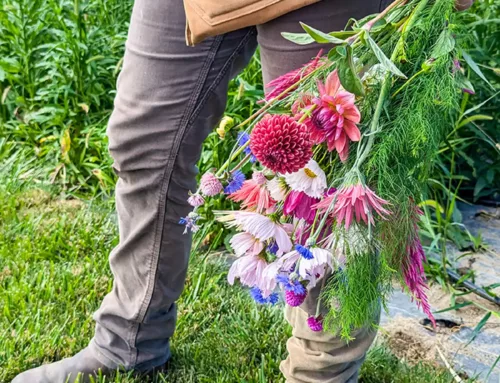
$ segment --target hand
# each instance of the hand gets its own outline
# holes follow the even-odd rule
[[[458,11],[462,11],[466,10],[472,6],[474,0],[455,0],[455,9]]]

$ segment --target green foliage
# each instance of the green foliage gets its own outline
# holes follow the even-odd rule
[[[113,106],[116,79],[121,67],[132,1],[72,0],[57,1],[53,0],[3,0],[0,15],[0,160],[16,158],[21,162],[34,160],[31,166],[42,170],[40,177],[42,181],[50,181],[57,184],[68,193],[111,194],[114,187],[115,177],[111,167],[112,161],[107,150],[106,125]],[[256,102],[263,97],[258,57],[239,78],[231,83],[229,91],[228,114],[239,122],[252,113],[256,107]],[[207,141],[201,164],[202,170],[218,165],[234,142],[234,134],[229,134],[225,141],[220,141],[214,133]]]
[[[129,16],[132,2],[126,1],[73,1],[10,1],[2,1],[0,16],[0,87],[3,99],[0,108],[1,136],[5,139],[0,149],[0,157],[37,158],[37,166],[45,168],[45,178],[58,183],[72,192],[82,190],[94,192],[101,190],[110,190],[114,183],[107,148],[105,128],[113,103],[115,80],[120,67]]]
[[[500,89],[500,28],[500,4],[495,0],[475,1],[471,10],[461,15],[467,22],[467,30],[470,35],[470,45],[468,62],[462,61],[463,72],[474,84],[475,95],[464,94],[461,105],[461,119],[440,150],[439,170],[434,174],[440,181],[446,185],[451,178],[451,184],[454,189],[461,183],[460,196],[472,202],[495,203],[500,202],[500,98],[497,93]],[[490,84],[482,80],[476,72],[478,68]],[[472,59],[476,66],[471,67],[469,63]]]

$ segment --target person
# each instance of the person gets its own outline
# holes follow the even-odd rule
[[[186,201],[189,192],[196,189],[197,164],[204,140],[224,114],[229,81],[247,65],[259,44],[264,83],[302,66],[318,53],[321,47],[317,44],[297,45],[282,38],[281,31],[300,32],[300,21],[324,31],[342,30],[350,17],[358,19],[381,10],[387,5],[384,0],[324,0],[288,13],[263,24],[244,28],[206,39],[194,47],[186,46],[185,39],[186,18],[182,0],[136,0],[133,9],[122,72],[119,76],[114,110],[108,126],[109,148],[118,178],[116,189],[116,207],[118,214],[120,242],[110,255],[110,264],[114,277],[113,287],[94,316],[96,323],[95,335],[88,347],[72,357],[27,371],[17,376],[12,383],[57,383],[87,381],[99,371],[106,376],[119,368],[147,374],[162,369],[171,356],[169,346],[176,324],[176,301],[182,292],[189,260],[191,240],[179,223],[179,217],[187,216],[191,208]],[[301,308],[287,308],[286,317],[293,328],[293,335],[287,343],[289,354],[280,367],[286,381],[291,383],[320,382],[337,383],[356,382],[359,368],[376,333],[368,329],[360,329],[349,344],[327,332],[317,333],[310,331],[306,324],[307,313]],[[460,8],[468,7],[471,0],[461,0]]]

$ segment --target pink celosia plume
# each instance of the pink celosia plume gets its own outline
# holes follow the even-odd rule
[[[409,290],[416,301],[417,307],[421,308],[423,312],[427,315],[435,327],[436,325],[435,319],[431,311],[426,292],[428,288],[423,265],[425,258],[425,254],[417,234],[412,241],[407,247],[407,258],[403,265],[403,274],[405,282]]]

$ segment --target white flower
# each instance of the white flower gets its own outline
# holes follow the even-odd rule
[[[294,173],[284,175],[286,183],[287,183],[293,191],[300,191],[313,198],[318,198],[322,197],[327,185],[326,175],[317,163],[317,162],[311,159],[305,167]]]
[[[276,177],[266,182],[268,183],[267,184],[267,188],[270,193],[271,197],[277,202],[283,201],[284,200],[286,191],[284,189],[278,177]]]
[[[303,258],[298,251],[294,250],[284,255],[276,261],[279,265],[282,271],[288,272],[295,263],[300,260],[299,266],[297,272],[302,279],[309,281],[308,288],[312,288],[316,285],[317,281],[321,279],[329,268],[333,271],[333,255],[332,251],[316,247],[311,247],[309,250],[313,253],[313,258],[309,259]]]

